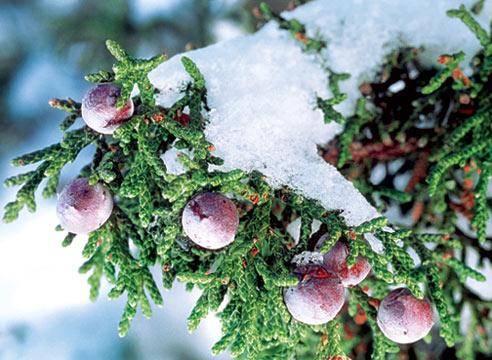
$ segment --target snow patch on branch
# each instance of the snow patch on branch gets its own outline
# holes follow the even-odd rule
[[[466,53],[465,63],[466,65],[480,48],[479,42],[464,24],[457,19],[449,18],[446,14],[447,10],[456,9],[463,3],[469,9],[475,4],[477,0],[410,0],[379,0],[375,1],[357,0],[319,0],[308,3],[292,12],[286,12],[282,14],[287,19],[295,18],[305,25],[308,35],[321,37],[327,41],[327,46],[323,51],[323,57],[332,71],[351,73],[351,79],[340,83],[341,90],[349,95],[348,99],[336,109],[345,115],[353,113],[355,103],[360,94],[357,87],[363,82],[372,80],[381,67],[386,56],[396,49],[407,46],[418,48],[423,47],[420,59],[424,65],[431,66],[436,64],[438,56],[444,53],[455,53],[462,51]],[[484,28],[488,29],[492,14],[492,4],[487,0],[480,15],[474,16]]]
[[[342,90],[348,94],[349,99],[335,108],[345,115],[353,114],[355,101],[359,96],[358,87],[361,82],[374,76],[388,53],[401,46],[425,47],[423,55],[426,62],[433,62],[438,54],[464,50],[470,58],[479,48],[479,43],[460,21],[446,17],[446,11],[461,4],[471,5],[475,0],[454,1],[436,1],[420,0],[404,1],[318,0],[282,15],[298,19],[306,25],[309,33],[321,35],[328,45],[322,54],[324,64],[320,64],[319,58],[303,52],[299,44],[285,31],[279,30],[276,24],[269,23],[256,33],[186,53],[197,65],[205,76],[211,110],[205,134],[216,147],[215,155],[224,159],[223,170],[242,169],[246,171],[257,170],[266,175],[269,183],[275,186],[288,185],[305,196],[318,200],[328,209],[339,209],[349,225],[357,225],[378,216],[377,212],[357,190],[332,166],[328,164],[318,155],[317,146],[329,141],[341,131],[342,127],[334,122],[324,125],[322,112],[315,105],[315,96],[331,97],[324,65],[338,72],[348,72],[353,76],[350,80],[340,83]],[[179,91],[189,79],[180,62],[181,55],[177,55],[161,65],[149,75],[151,81],[160,91],[157,100],[160,105],[171,106],[180,96]],[[488,4],[483,13],[491,17],[492,9]]]

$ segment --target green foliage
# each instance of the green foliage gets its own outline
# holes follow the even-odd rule
[[[345,124],[346,120],[342,114],[335,110],[333,106],[342,103],[347,97],[347,95],[341,92],[339,86],[339,82],[350,78],[350,74],[344,73],[337,73],[329,69],[325,69],[329,74],[328,81],[329,79],[329,87],[334,97],[326,100],[319,97],[317,97],[317,107],[322,110],[324,115],[324,119],[325,123],[329,123],[331,121],[335,121],[340,124]]]
[[[448,16],[453,17],[459,18],[470,30],[477,38],[484,49],[484,52],[486,56],[492,55],[492,41],[490,36],[480,25],[468,11],[463,4],[456,10],[450,10],[447,12]]]
[[[384,336],[378,326],[376,320],[377,311],[369,302],[369,298],[360,288],[356,287],[350,290],[350,294],[353,299],[352,301],[361,306],[367,317],[367,321],[373,334],[373,350],[371,356],[372,359],[377,360],[382,360],[386,359],[386,353],[395,353],[399,351],[399,347]]]
[[[476,229],[479,240],[482,245],[486,240],[486,222],[489,217],[487,206],[487,186],[490,176],[490,164],[492,157],[489,150],[492,144],[492,134],[490,130],[492,122],[492,97],[490,93],[490,76],[492,72],[492,67],[487,68],[486,64],[492,60],[492,38],[462,5],[458,10],[450,10],[447,15],[461,19],[476,36],[483,47],[483,59],[484,67],[476,78],[471,80],[474,84],[470,86],[470,97],[481,99],[475,115],[464,120],[444,141],[444,146],[432,157],[439,162],[433,167],[428,180],[429,184],[429,192],[431,196],[435,195],[445,175],[457,165],[464,165],[472,160],[478,163],[480,171],[480,178],[475,189],[475,214],[471,224]],[[463,54],[455,57],[447,63],[447,69],[442,73],[449,77],[463,59]],[[442,75],[437,75],[428,86],[422,89],[423,94],[434,91],[443,85],[444,81],[438,80]],[[462,81],[463,77],[458,79],[454,75],[455,81]]]
[[[154,98],[153,87],[146,75],[166,59],[164,54],[159,55],[147,60],[137,59],[131,56],[116,42],[112,40],[107,40],[106,43],[107,48],[117,61],[113,66],[113,73],[103,71],[93,74],[86,75],[86,80],[93,82],[114,82],[121,86],[121,93],[117,103],[117,107],[123,107],[125,103],[130,96],[135,85],[137,85],[140,93],[140,97],[143,104],[150,106],[154,106]]]
[[[336,358],[341,360],[345,359],[349,359],[345,354],[343,347],[343,343],[341,331],[341,325],[339,319],[335,319],[329,322],[325,326],[326,332],[322,334],[316,356],[315,360],[320,360]]]
[[[115,79],[114,73],[102,70],[95,73],[85,75],[85,79],[90,82],[97,83],[113,82]]]
[[[484,301],[462,285],[468,277],[483,282],[484,276],[464,263],[468,247],[472,247],[480,252],[478,263],[491,256],[485,229],[489,216],[490,201],[487,197],[491,158],[490,148],[492,111],[490,90],[491,58],[488,48],[492,39],[463,8],[449,13],[463,20],[479,39],[483,48],[472,61],[473,75],[466,77],[460,67],[465,54],[443,55],[438,60],[445,68],[440,71],[423,69],[415,58],[416,50],[402,50],[391,55],[381,75],[381,81],[360,87],[366,98],[359,100],[355,115],[347,120],[344,132],[328,146],[325,157],[353,180],[358,189],[382,211],[390,207],[405,216],[409,230],[397,230],[393,232],[377,231],[373,234],[384,244],[385,261],[391,262],[392,273],[388,274],[387,263],[377,264],[370,260],[372,255],[364,255],[370,262],[377,278],[364,281],[373,297],[380,298],[386,294],[387,288],[384,279],[404,284],[417,296],[428,295],[435,306],[440,318],[440,334],[448,346],[457,345],[459,358],[475,358],[480,353],[491,353],[490,343],[484,346],[487,336],[483,330],[480,335],[468,333],[462,338],[457,330],[460,315],[465,307],[471,308],[476,326],[485,328],[490,320],[476,315],[480,309],[487,308]],[[468,218],[476,236],[466,234],[456,225],[459,214]],[[376,165],[384,165],[386,175],[380,183],[372,183],[371,175]],[[405,89],[396,95],[388,95],[388,87],[397,80],[405,81]],[[406,173],[412,175],[404,189],[397,183],[396,178]],[[423,129],[418,126],[423,118],[434,126]],[[385,344],[373,357],[385,358]],[[417,69],[418,77],[410,79],[408,69]],[[372,349],[378,349],[377,329]],[[415,263],[408,253],[416,253],[419,261]],[[424,234],[430,228],[444,233]],[[399,163],[397,170],[391,170],[390,165]],[[371,110],[367,110],[367,102],[373,102]],[[427,289],[423,292],[421,286],[424,281]]]
[[[452,77],[455,70],[457,70],[460,64],[464,60],[465,54],[461,52],[453,55],[443,55],[441,62],[446,63],[446,68],[435,76],[429,83],[428,85],[422,88],[422,94],[429,94],[435,91],[443,85],[448,78]]]
[[[432,252],[428,249],[420,242],[414,241],[414,247],[418,254],[422,260],[423,271],[428,281],[428,292],[438,312],[441,321],[440,326],[440,333],[448,346],[452,346],[455,344],[458,333],[458,323],[454,317],[455,311],[450,299],[443,293],[441,279],[438,269],[432,262]]]
[[[340,124],[345,124],[345,117],[340,113],[332,107],[341,103],[347,98],[347,94],[342,94],[332,98],[324,100],[318,96],[317,101],[317,106],[321,109],[324,114],[324,119],[325,123],[330,123],[328,122],[334,121]]]
[[[197,90],[201,90],[205,88],[205,80],[203,76],[193,61],[185,56],[181,57],[181,61],[185,69],[193,79],[193,84]]]
[[[272,20],[278,23],[279,27],[288,31],[294,39],[298,41],[302,44],[305,51],[312,52],[318,52],[322,49],[326,47],[326,43],[323,40],[308,36],[305,26],[302,23],[295,19],[288,20],[276,13],[272,11],[271,7],[267,3],[262,2],[259,7],[259,15],[266,21]]]
[[[375,115],[368,111],[366,107],[366,99],[360,98],[357,102],[356,107],[355,116],[349,118],[344,131],[340,137],[340,152],[337,165],[339,167],[343,167],[348,159],[350,159],[351,155],[349,147],[353,140],[355,136],[359,134],[360,129],[363,124],[373,118]]]
[[[168,108],[156,106],[154,100],[155,91],[146,75],[165,59],[161,55],[148,60],[134,59],[112,40],[106,44],[117,61],[112,72],[103,71],[87,76],[90,81],[114,81],[122,87],[120,106],[129,97],[135,84],[139,87],[139,95],[135,97],[136,111],[132,119],[117,129],[112,137],[99,135],[86,127],[67,131],[80,114],[80,105],[72,100],[53,102],[54,106],[69,113],[69,119],[62,122],[63,140],[44,149],[14,159],[13,164],[19,166],[40,163],[37,169],[5,180],[8,186],[21,185],[16,200],[6,206],[4,221],[13,221],[24,206],[33,211],[35,207],[34,193],[44,178],[48,178],[45,195],[54,195],[62,167],[75,159],[81,150],[92,143],[95,147],[93,160],[82,169],[80,175],[89,177],[91,183],[103,182],[117,199],[112,216],[102,227],[90,234],[83,251],[86,261],[80,268],[80,273],[89,273],[90,298],[97,298],[103,277],[113,286],[107,297],[114,299],[126,293],[127,300],[118,329],[120,336],[127,334],[138,307],[147,318],[153,310],[149,299],[159,306],[164,302],[150,269],[155,266],[162,268],[162,286],[169,289],[176,280],[186,283],[188,289],[199,288],[201,295],[188,318],[188,329],[193,332],[210,312],[217,312],[222,324],[222,338],[211,348],[214,355],[227,350],[237,359],[343,358],[348,356],[358,344],[372,345],[373,359],[384,359],[387,353],[399,352],[399,347],[383,336],[377,325],[374,301],[384,296],[391,285],[404,284],[418,297],[429,296],[439,313],[441,335],[450,347],[459,339],[456,317],[463,305],[449,296],[456,290],[463,291],[462,281],[469,277],[483,281],[483,276],[463,263],[463,258],[454,258],[449,251],[462,248],[461,242],[439,234],[418,234],[409,230],[388,228],[388,220],[382,216],[354,227],[348,226],[339,212],[326,210],[318,203],[287,188],[273,189],[259,172],[209,170],[209,166],[222,163],[213,153],[214,147],[206,139],[203,132],[208,108],[205,79],[196,65],[187,56],[180,59],[191,79],[177,102]],[[364,257],[372,266],[373,274],[358,287],[350,289],[349,309],[324,326],[308,326],[297,322],[289,314],[283,302],[283,288],[296,285],[298,280],[290,275],[291,261],[296,254],[313,249],[311,225],[316,220],[322,225],[317,234],[327,233],[328,237],[321,249],[324,254],[341,238],[349,242],[348,265],[354,265],[358,256]],[[240,222],[236,240],[223,250],[212,252],[192,246],[179,225],[182,209],[190,198],[201,191],[215,191],[229,194],[239,208]],[[445,192],[441,185],[448,168],[474,157],[481,165],[486,163],[487,131],[476,131],[476,126],[489,120],[487,108],[482,111],[485,117],[450,135],[450,144],[457,145],[469,134],[473,139],[472,144],[456,152],[453,145],[439,159],[427,190],[436,196]],[[359,100],[355,117],[348,119],[346,130],[341,136],[339,166],[352,166],[351,145],[363,127],[373,122],[378,113],[367,110],[366,100]],[[325,43],[307,38],[304,26],[295,20],[286,20],[263,4],[259,7],[265,19],[273,19],[302,43],[305,51],[319,51]],[[332,107],[345,99],[336,84],[348,75],[329,72],[333,99],[325,100],[318,98],[318,105],[329,120],[344,120]],[[487,211],[486,185],[491,169],[483,165],[482,177],[478,185],[475,226],[483,228]],[[179,158],[188,171],[179,175],[170,173],[159,157],[174,145],[175,149],[192,151],[192,156],[181,154]],[[372,338],[358,334],[351,341],[343,339],[346,324],[352,325],[358,306],[365,315]],[[419,196],[387,187],[379,190],[379,195],[403,202],[415,201]],[[299,243],[295,245],[285,230],[285,224],[296,218],[302,219]],[[366,239],[372,236],[382,241],[382,252],[375,251]],[[438,93],[446,82],[439,74],[431,88]],[[467,334],[464,353],[473,354],[474,349]],[[61,245],[68,246],[75,240],[75,234],[68,234]],[[445,219],[437,228],[448,229],[453,220]],[[408,254],[411,248],[418,254],[419,263]],[[436,244],[437,251],[428,250],[427,243]],[[487,96],[482,89],[477,96],[481,99]],[[383,128],[384,137],[391,132]]]
[[[489,178],[492,176],[492,168],[489,164],[485,164],[481,175],[478,183],[476,187],[475,196],[475,213],[473,218],[471,224],[476,230],[478,239],[481,244],[483,244],[487,241],[486,230],[487,221],[489,218],[489,214],[487,200],[487,194]]]
[[[5,222],[10,222],[16,219],[20,211],[25,207],[32,212],[36,210],[35,191],[43,180],[48,177],[48,182],[46,186],[44,194],[48,196],[54,195],[60,173],[63,167],[70,162],[74,161],[79,152],[98,138],[97,134],[88,128],[84,127],[73,131],[65,132],[63,139],[60,143],[46,147],[46,148],[21,156],[12,160],[13,166],[23,166],[41,162],[41,164],[33,171],[18,175],[5,180],[6,186],[14,186],[23,185],[17,194],[16,200],[7,204],[3,218]]]

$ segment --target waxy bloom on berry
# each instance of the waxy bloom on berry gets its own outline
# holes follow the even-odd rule
[[[334,318],[343,306],[345,299],[344,289],[340,279],[336,274],[322,266],[315,265],[309,266],[300,266],[295,269],[294,273],[300,280],[297,286],[291,287],[284,290],[284,301],[290,314],[297,320],[306,324],[314,325],[326,323]]]
[[[57,213],[63,228],[71,233],[80,234],[86,234],[99,228],[106,222],[112,213],[113,205],[113,200],[111,195],[104,185],[98,184],[91,186],[86,178],[79,178],[70,183],[61,193],[58,198],[57,205]]]
[[[378,310],[377,319],[378,326],[386,337],[395,342],[402,344],[406,344],[415,342],[425,337],[434,324],[431,306],[426,299],[416,299],[407,288],[400,288],[394,290],[387,295],[381,302]]]
[[[104,134],[112,134],[118,127],[129,119],[133,115],[134,107],[133,103],[131,99],[126,102],[124,106],[120,109],[116,108],[117,101],[120,95],[120,88],[112,84],[99,84],[89,90],[83,100],[81,109],[82,113],[82,118],[89,127],[98,132]]]
[[[197,195],[188,202],[184,209],[182,216],[182,224],[185,234],[197,245],[205,249],[214,250],[222,248],[228,245],[234,241],[239,222],[238,212],[234,203],[228,198],[221,194],[208,192]]]
[[[371,267],[367,261],[363,257],[358,256],[355,263],[352,267],[348,267],[347,260],[349,253],[348,243],[343,240],[339,240],[324,256],[324,265],[329,269],[336,273],[341,279],[343,286],[348,287],[357,285],[364,280],[371,270]],[[315,249],[318,250],[327,238],[327,233],[319,239]]]

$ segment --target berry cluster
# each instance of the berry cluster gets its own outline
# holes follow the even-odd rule
[[[284,301],[288,310],[294,319],[307,324],[314,325],[324,324],[334,319],[345,303],[345,287],[353,287],[362,282],[371,271],[371,266],[362,256],[358,256],[353,266],[348,265],[349,245],[348,240],[342,239],[333,245],[331,249],[323,255],[320,263],[298,264],[293,273],[300,282],[295,286],[286,288],[284,292]],[[188,201],[183,211],[181,220],[184,232],[197,247],[209,250],[217,250],[225,247],[233,242],[239,225],[239,216],[235,203],[220,193],[205,192],[197,195]],[[110,216],[113,208],[113,200],[107,189],[101,183],[91,186],[86,178],[79,178],[70,183],[62,192],[58,199],[57,211],[62,225],[65,229],[75,234],[85,234],[100,228]],[[432,310],[428,301],[415,298],[407,288],[400,288],[393,291],[382,301],[377,314],[377,323],[386,337],[398,343],[412,343],[424,337],[430,330],[433,324]],[[122,124],[130,119],[133,114],[134,106],[130,98],[120,110],[116,105],[121,91],[114,84],[101,84],[90,89],[82,103],[82,117],[88,126],[100,133],[111,134]],[[315,251],[320,251],[329,234],[323,234],[315,245]]]
[[[342,238],[322,258],[322,263],[300,263],[293,272],[300,282],[295,286],[286,288],[284,292],[284,301],[289,312],[296,320],[311,325],[318,325],[326,323],[335,318],[345,303],[345,287],[353,287],[362,282],[371,271],[371,267],[365,258],[358,256],[353,266],[349,266],[347,261],[349,256],[349,243]],[[188,202],[183,211],[182,222],[184,231],[195,244],[204,249],[215,250],[225,247],[234,241],[239,221],[236,207],[232,201],[223,195],[215,193],[203,193],[196,196]],[[418,341],[428,333],[433,325],[432,309],[428,301],[416,299],[407,288],[398,288],[390,293],[382,300],[377,315],[377,322],[384,335],[393,341],[403,344]],[[329,235],[325,233],[317,242],[314,250],[319,251]]]
[[[83,253],[87,259],[80,269],[82,273],[90,272],[91,299],[97,299],[102,276],[113,286],[108,295],[111,300],[127,294],[127,301],[118,329],[120,336],[126,335],[138,308],[148,318],[152,312],[149,297],[158,306],[164,302],[150,269],[155,265],[161,266],[163,287],[170,288],[176,280],[186,283],[187,289],[198,288],[202,293],[188,319],[188,329],[193,332],[209,312],[216,312],[222,323],[222,338],[211,348],[214,355],[226,351],[236,358],[322,358],[339,359],[352,352],[366,354],[362,346],[371,347],[374,360],[399,351],[394,342],[411,343],[424,337],[433,325],[432,306],[424,299],[423,285],[439,316],[440,332],[449,347],[457,341],[456,320],[459,310],[441,287],[451,273],[462,283],[467,277],[484,282],[485,277],[451,256],[449,250],[461,248],[456,240],[441,234],[416,234],[409,230],[386,231],[387,219],[377,218],[350,228],[338,211],[330,210],[286,187],[274,191],[260,172],[246,173],[237,169],[227,172],[210,170],[210,165],[220,165],[224,162],[212,154],[214,148],[203,133],[208,107],[205,79],[195,64],[185,56],[180,60],[192,80],[180,89],[183,96],[169,108],[157,106],[153,98],[157,91],[151,85],[146,75],[163,60],[163,55],[145,61],[133,58],[114,42],[108,41],[108,48],[118,61],[111,72],[100,72],[86,76],[89,81],[99,84],[88,92],[82,104],[69,100],[51,100],[51,105],[70,114],[60,126],[64,134],[62,142],[14,159],[13,165],[23,166],[41,162],[37,169],[5,180],[8,186],[22,185],[15,200],[6,206],[5,221],[13,221],[23,207],[35,211],[34,193],[44,178],[48,180],[43,195],[54,196],[62,168],[74,160],[80,151],[90,144],[96,145],[93,161],[82,169],[79,177],[60,194],[57,208],[62,226],[70,232],[62,243],[67,247],[77,234],[89,234]],[[184,169],[180,175],[171,171],[162,157],[170,150],[182,151],[178,157]],[[296,219],[301,220],[298,238],[294,243],[285,228]],[[364,327],[353,328],[342,307],[358,326],[368,323],[373,335],[370,339],[363,335]],[[381,240],[385,253],[376,252],[369,244],[369,235]],[[88,126],[66,132],[81,115]],[[414,249],[420,259],[418,264],[407,252],[408,247]],[[342,341],[342,317],[343,329],[352,341]],[[130,99],[136,83],[140,94]],[[320,222],[319,230],[313,235],[313,223]],[[426,243],[438,244],[439,248],[427,249]],[[390,292],[397,283],[406,286]],[[289,275],[292,261],[297,265]],[[345,293],[350,294],[347,307]]]
[[[358,285],[367,277],[371,270],[370,264],[363,257],[358,256],[353,266],[349,266],[348,262],[349,252],[349,243],[344,239],[337,242],[322,258],[318,264],[311,264],[299,263],[293,271],[300,281],[296,286],[287,288],[284,292],[284,301],[291,315],[297,320],[310,325],[317,325],[326,323],[334,319],[341,309],[345,301],[345,294],[344,287],[352,287]],[[377,315],[377,324],[385,336],[395,342],[403,344],[416,342],[426,336],[433,325],[433,319],[431,306],[427,300],[415,298],[407,288],[399,288],[389,293],[382,301],[379,307]],[[325,233],[317,242],[314,250],[319,251],[329,235]]]
[[[182,223],[184,231],[195,244],[205,249],[216,250],[224,247],[233,241],[239,222],[238,212],[233,202],[223,195],[214,193],[203,193],[196,196],[188,202],[183,212]],[[102,184],[90,185],[87,179],[81,178],[73,181],[63,190],[58,199],[57,210],[61,223],[65,229],[75,234],[85,234],[100,228],[109,217],[113,206],[113,200],[107,189]],[[92,87],[84,97],[81,108],[82,117],[87,126],[101,134],[112,134],[119,127],[132,117],[134,110],[133,100],[129,99],[120,110],[117,106],[117,102],[120,96],[120,88],[114,84],[104,83]]]
[[[110,217],[113,207],[113,199],[107,188],[101,184],[91,185],[86,178],[79,178],[67,185],[58,198],[57,211],[61,224],[66,230],[74,234],[86,234],[100,228]],[[120,88],[114,84],[104,83],[95,86],[88,91],[82,102],[81,111],[84,122],[95,131],[102,134],[112,134],[117,128],[130,119],[134,111],[134,103],[130,98],[120,110],[117,106],[117,101],[120,95]]]

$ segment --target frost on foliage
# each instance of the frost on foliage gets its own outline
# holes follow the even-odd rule
[[[463,1],[403,1],[317,0],[283,16],[296,18],[305,24],[311,35],[321,35],[328,47],[322,52],[322,59],[305,53],[289,34],[271,23],[255,34],[216,44],[187,54],[199,67],[206,79],[210,110],[209,123],[205,131],[208,140],[216,146],[215,155],[224,159],[223,170],[237,169],[262,171],[273,186],[288,185],[308,197],[318,200],[328,209],[341,209],[348,225],[357,225],[378,215],[361,194],[333,167],[325,162],[317,153],[317,145],[328,141],[341,131],[341,126],[334,122],[324,125],[322,112],[315,107],[316,95],[325,98],[331,97],[324,65],[334,71],[350,73],[352,78],[340,84],[342,91],[348,93],[348,99],[335,108],[346,116],[352,114],[355,102],[359,96],[358,84],[374,75],[388,53],[402,45],[427,48],[423,55],[428,62],[433,62],[439,54],[463,50],[470,57],[479,47],[479,43],[463,24],[446,16],[446,10],[457,6]],[[151,81],[161,92],[156,100],[163,106],[172,105],[179,97],[179,91],[189,79],[178,55],[161,65],[150,74]],[[490,13],[489,3],[483,14]],[[465,0],[467,6],[475,1]]]

